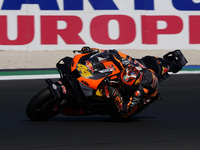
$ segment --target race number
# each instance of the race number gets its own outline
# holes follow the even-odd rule
[[[86,65],[81,64],[77,64],[77,67],[76,68],[79,72],[81,76],[87,78],[92,76],[91,72],[89,71]]]

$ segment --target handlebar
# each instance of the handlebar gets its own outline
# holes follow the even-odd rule
[[[73,50],[73,53],[82,53],[82,51],[80,50]]]

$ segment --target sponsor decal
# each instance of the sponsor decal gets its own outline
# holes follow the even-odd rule
[[[60,81],[56,81],[61,85],[64,84]]]
[[[56,91],[57,87],[55,84],[54,84],[52,84],[53,89],[55,89]]]
[[[89,70],[91,70],[92,74],[94,70],[92,64],[93,63],[91,63],[88,61],[86,61],[86,65]]]
[[[116,71],[116,67],[115,69],[114,65],[106,65],[106,69],[101,70],[98,72],[103,73],[109,72]]]
[[[130,77],[126,75],[123,77],[124,81],[126,81],[127,82],[129,78]]]
[[[134,62],[134,64],[142,68],[147,68],[135,59]],[[142,69],[141,68],[141,70],[142,70]]]
[[[81,79],[81,83],[82,83],[87,86],[89,86],[89,85],[86,81],[82,80]]]
[[[61,86],[64,94],[67,94],[67,91],[65,86],[63,85]]]

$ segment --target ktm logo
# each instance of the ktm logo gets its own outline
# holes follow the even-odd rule
[[[89,86],[89,85],[86,81],[82,80],[81,79],[81,83],[82,83],[87,86]]]

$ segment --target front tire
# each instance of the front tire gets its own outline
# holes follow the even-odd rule
[[[43,121],[51,118],[55,116],[59,113],[58,111],[54,110],[54,106],[56,105],[58,101],[55,99],[54,98],[49,88],[46,88],[44,89],[34,96],[28,104],[26,109],[26,113],[29,119],[33,120],[34,121]]]

